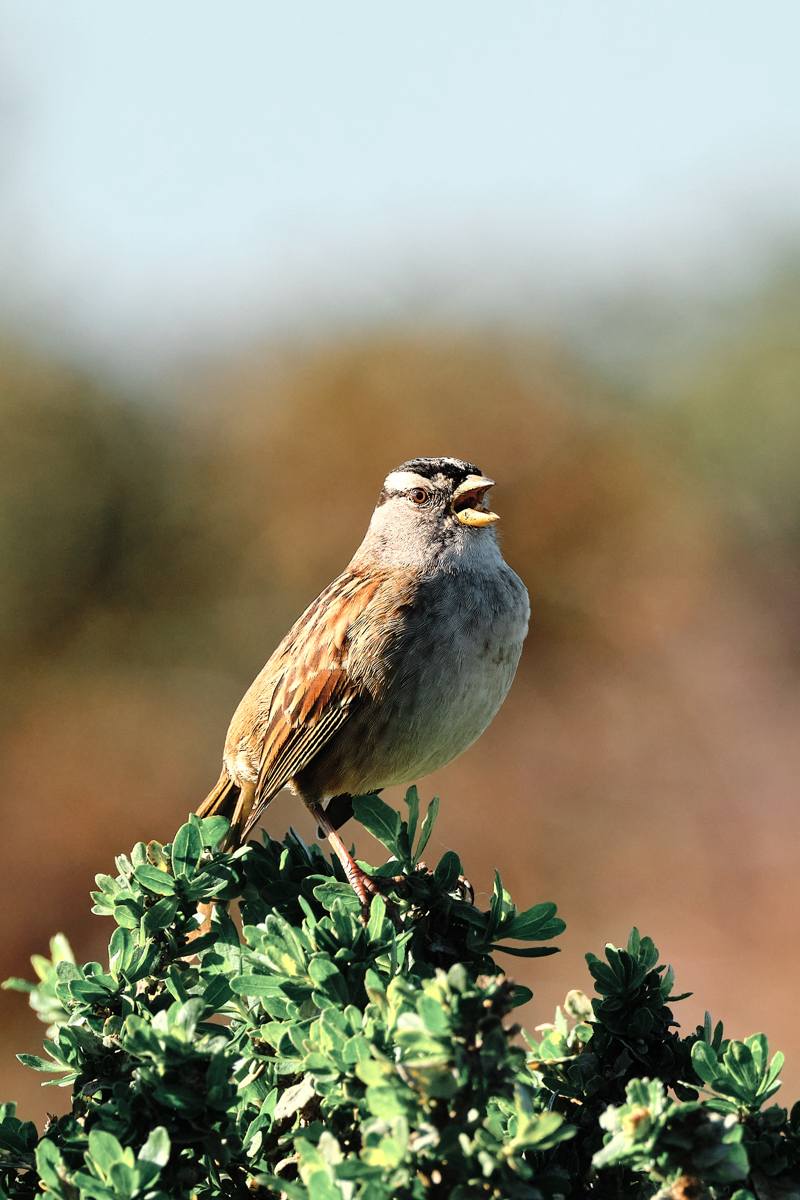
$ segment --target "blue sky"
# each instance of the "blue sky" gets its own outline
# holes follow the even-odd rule
[[[5,307],[26,323],[39,321],[72,340],[112,354],[121,343],[155,350],[263,327],[284,329],[339,313],[405,315],[417,306],[491,313],[511,298],[585,289],[643,270],[665,278],[735,258],[741,245],[795,220],[800,184],[799,6],[793,1],[677,0],[508,0],[502,5],[441,0],[434,4],[207,2],[0,0],[0,145],[6,165],[0,178],[0,257]]]

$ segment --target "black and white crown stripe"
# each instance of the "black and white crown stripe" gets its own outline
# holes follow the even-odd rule
[[[426,483],[449,484],[452,491],[469,476],[482,474],[479,468],[474,464],[455,458],[437,457],[439,458],[419,458],[405,462],[389,474],[384,482],[379,504],[392,496],[405,494],[414,488]]]

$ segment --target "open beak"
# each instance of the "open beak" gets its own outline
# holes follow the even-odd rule
[[[488,526],[499,520],[499,516],[489,510],[485,503],[486,494],[494,484],[494,480],[472,474],[454,492],[451,504],[452,512],[463,525],[474,527]]]

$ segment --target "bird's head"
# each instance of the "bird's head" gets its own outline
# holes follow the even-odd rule
[[[464,555],[477,556],[495,545],[494,525],[500,518],[487,507],[486,496],[495,482],[485,476],[475,464],[452,457],[421,457],[404,462],[386,477],[370,525],[366,541],[383,560],[425,566],[442,558],[450,559]]]

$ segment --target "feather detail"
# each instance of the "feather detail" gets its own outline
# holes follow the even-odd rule
[[[367,572],[349,568],[321,593],[290,630],[245,695],[233,717],[226,742],[225,762],[235,779],[238,768],[255,781],[255,801],[243,832],[252,828],[273,796],[309,763],[357,707],[379,697],[390,657],[386,652],[402,621],[402,612],[417,582],[412,573],[386,569]]]
[[[239,794],[239,787],[231,777],[227,769],[223,767],[220,777],[215,785],[197,810],[197,816],[203,818],[214,815],[222,815],[230,817],[236,805]]]

